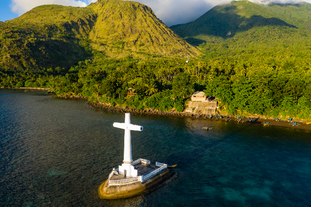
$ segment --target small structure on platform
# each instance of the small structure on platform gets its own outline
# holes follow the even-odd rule
[[[206,101],[206,97],[207,98],[204,92],[202,91],[196,91],[191,97],[191,101]]]
[[[124,137],[124,157],[122,165],[119,166],[118,169],[113,168],[112,172],[110,173],[108,179],[98,188],[99,197],[103,199],[113,199],[126,198],[131,197],[137,195],[154,186],[159,184],[169,178],[172,174],[165,163],[156,162],[154,165],[148,160],[140,158],[134,161],[132,159],[132,155],[131,136],[130,131],[142,131],[144,127],[140,126],[131,124],[130,119],[130,113],[125,113],[125,123],[114,123],[113,126],[125,130]]]
[[[202,91],[196,91],[191,97],[191,101],[189,101],[188,106],[188,107],[186,110],[186,112],[191,113],[193,113],[201,115],[201,114],[208,115],[215,115],[218,106],[218,102],[216,100],[215,102],[215,97],[207,97],[205,93]]]

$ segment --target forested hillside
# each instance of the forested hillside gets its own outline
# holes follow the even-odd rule
[[[2,48],[0,52],[0,69],[5,70],[16,70],[20,71],[39,70],[62,68],[68,69],[79,62],[92,58],[93,54],[98,53],[103,54],[107,58],[111,58],[124,57],[129,55],[142,58],[151,57],[178,57],[197,56],[200,52],[177,35],[157,18],[149,7],[136,2],[111,0],[100,0],[85,8],[71,7],[55,5],[46,5],[37,7],[17,18],[0,24],[0,47]]]
[[[205,91],[210,95],[215,95],[220,98],[227,112],[232,113],[239,113],[266,114],[285,117],[287,115],[292,116],[309,117],[311,104],[310,89],[311,61],[311,32],[310,28],[311,12],[311,5],[306,3],[287,5],[282,4],[258,5],[248,1],[236,1],[229,4],[215,7],[196,20],[186,24],[171,27],[176,33],[185,38],[188,42],[198,46],[204,54],[202,58],[211,64],[211,68],[215,67],[218,74],[207,83]]]
[[[126,55],[130,55],[141,58],[148,57],[178,57],[197,56],[199,51],[177,35],[156,17],[150,8],[140,3],[129,1],[110,1],[97,3],[90,6],[98,14],[98,18],[89,36],[92,48],[98,51],[103,51],[108,57],[123,57]]]
[[[9,43],[1,64],[11,64],[16,63],[17,67],[2,66],[0,73],[0,87],[44,87],[53,89],[57,95],[80,96],[87,97],[90,101],[108,103],[113,106],[130,107],[141,109],[157,109],[163,111],[183,111],[192,93],[198,90],[204,90],[208,96],[216,96],[220,104],[219,113],[244,115],[253,114],[282,118],[294,117],[311,121],[311,31],[309,25],[311,13],[309,4],[304,3],[295,5],[259,5],[246,1],[237,1],[227,5],[217,6],[195,21],[187,24],[172,27],[178,34],[194,45],[198,45],[200,52],[180,38],[159,21],[147,7],[136,2],[108,1],[101,1],[86,8],[79,9],[56,6],[67,17],[61,18],[56,14],[57,23],[27,23],[40,28],[31,30],[32,26],[24,26],[27,21],[37,15],[36,10],[30,12],[14,20],[2,23],[1,27],[7,27],[5,35],[16,35],[9,29],[16,28],[18,37],[26,29],[25,38],[2,38],[1,45]],[[64,51],[54,45],[54,41],[63,43]],[[68,59],[68,68],[60,66],[62,60]],[[55,6],[44,6],[36,9],[51,8]],[[17,27],[7,25],[21,24]],[[46,44],[50,41],[54,47]],[[46,59],[41,57],[42,54],[46,55]],[[30,67],[36,70],[25,70]],[[65,43],[72,45],[67,47]],[[24,65],[20,69],[18,65]],[[53,54],[56,58],[52,59]]]
[[[235,35],[243,33],[248,35],[247,39],[253,39],[252,34],[247,31],[254,29],[260,29],[267,26],[273,28],[291,28],[297,30],[290,30],[293,32],[300,30],[310,30],[311,16],[310,17],[311,5],[307,3],[293,4],[285,5],[287,4],[280,4],[260,5],[244,0],[242,1],[234,1],[229,4],[217,6],[207,12],[195,21],[184,24],[172,26],[171,29],[181,36],[187,39],[193,44],[205,43],[217,43],[231,40],[232,39],[236,39]],[[265,35],[261,38],[264,39]]]
[[[38,7],[15,19],[5,22],[0,25],[0,69],[5,70],[16,70],[20,71],[39,70],[46,70],[46,68],[54,68],[58,67],[65,68],[69,68],[74,64],[91,56],[91,52],[88,49],[86,39],[98,16],[89,8],[83,8],[67,7],[56,5],[47,5]]]

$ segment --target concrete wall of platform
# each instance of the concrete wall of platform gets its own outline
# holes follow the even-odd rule
[[[207,115],[215,115],[218,105],[217,101],[205,101],[203,102],[189,101],[188,106],[186,110],[186,112],[193,113],[200,115],[200,114]]]

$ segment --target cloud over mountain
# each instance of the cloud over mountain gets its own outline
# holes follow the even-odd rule
[[[302,2],[308,2],[310,3],[311,1],[309,0],[310,1],[306,0],[308,1],[296,0],[249,0],[252,2],[258,4],[268,4],[272,3],[285,4],[296,4]]]
[[[169,26],[176,24],[186,23],[194,20],[209,10],[213,7],[217,5],[232,2],[229,0],[220,0],[216,1],[210,0],[190,0],[192,1],[186,0],[136,0],[141,3],[142,3],[151,7],[159,19],[160,19]]]
[[[87,6],[87,3],[92,3],[89,1],[87,2],[71,0],[12,0],[11,9],[13,12],[19,14],[19,15],[24,13],[28,11],[37,6],[49,4],[55,4],[67,6],[74,6],[83,7]]]
[[[229,3],[232,1],[230,0],[217,0],[219,1],[211,0],[135,0],[141,3],[145,4],[152,8],[156,15],[165,23],[169,26],[177,24],[187,23],[193,21],[215,6],[217,5]],[[259,4],[279,3],[284,4],[290,4],[302,2],[301,0],[250,0],[251,2]],[[303,2],[311,3],[311,0],[307,0]]]
[[[230,3],[232,0],[217,0],[219,1],[211,0],[133,0],[142,3],[152,8],[156,15],[160,19],[169,26],[177,24],[187,23],[188,22],[193,21],[215,6],[221,4]],[[37,6],[47,4],[56,4],[68,6],[78,6],[83,7],[93,2],[96,2],[96,0],[12,0],[11,8],[13,12],[18,14],[22,14],[28,11]],[[290,4],[302,2],[301,0],[250,0],[251,2],[259,4],[279,3],[284,4]],[[305,2],[311,3],[311,0],[306,0]]]

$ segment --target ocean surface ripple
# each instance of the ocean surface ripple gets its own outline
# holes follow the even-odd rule
[[[270,127],[241,123],[204,120],[196,120],[167,117],[131,116],[132,123],[144,126],[144,132],[132,132],[133,159],[143,158],[177,165],[175,176],[151,192],[128,199],[108,201],[99,199],[97,193],[98,186],[106,180],[111,170],[121,164],[123,159],[123,131],[112,127],[113,122],[123,122],[125,115],[97,110],[87,105],[85,101],[56,99],[42,92],[31,92],[25,93],[21,90],[0,90],[0,206],[194,206],[311,206],[311,132],[290,128]],[[208,124],[212,129],[208,131],[201,129]]]

